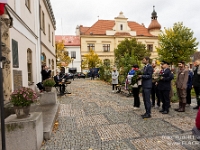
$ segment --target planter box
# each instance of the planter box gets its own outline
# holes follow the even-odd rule
[[[41,145],[43,141],[43,122],[42,113],[40,112],[35,112],[30,114],[30,117],[22,119],[18,119],[16,118],[16,114],[12,115],[5,119],[5,124],[6,142],[6,146],[7,150],[13,150],[17,149],[22,150],[36,150],[40,149]],[[1,144],[1,137],[0,139],[0,146]]]
[[[43,105],[45,105],[56,104],[57,100],[57,94],[54,92],[46,92],[42,94],[41,95],[40,100],[40,104]]]

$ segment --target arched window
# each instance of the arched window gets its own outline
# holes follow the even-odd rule
[[[45,65],[46,63],[46,56],[43,52],[41,55],[41,61],[42,65]]]
[[[120,24],[120,30],[123,30],[123,24]]]
[[[110,60],[109,59],[105,59],[104,61],[104,65],[109,66],[110,66]]]
[[[27,51],[27,67],[28,75],[28,79],[29,85],[32,84],[32,80],[33,82],[32,77],[32,52],[29,48]]]

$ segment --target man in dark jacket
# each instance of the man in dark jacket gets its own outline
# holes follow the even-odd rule
[[[45,64],[44,66],[43,64],[41,73],[42,77],[42,81],[43,81],[51,77],[51,70],[49,70],[49,69]]]
[[[59,72],[58,71],[55,77],[54,75],[54,80],[56,83],[56,85],[54,85],[60,87],[60,93],[61,95],[64,94],[65,90],[65,83],[62,83],[62,77],[61,77]]]
[[[162,110],[158,111],[161,112],[163,114],[167,114],[169,113],[170,101],[170,96],[169,98],[170,94],[171,86],[171,81],[173,78],[173,74],[172,74],[170,69],[169,68],[169,63],[165,61],[164,61],[161,63],[162,67],[162,72],[161,70],[160,75],[159,79],[160,78],[158,82],[158,88],[160,92],[160,98],[162,101]]]
[[[198,109],[200,106],[200,65],[199,67],[200,63],[200,60],[196,60],[194,64],[193,73],[193,83],[192,81],[193,85],[195,91],[197,103],[197,106],[192,109]]]
[[[187,65],[185,65],[185,67],[188,71],[188,76],[187,89],[186,103],[188,103],[185,105],[190,106],[191,102],[191,95],[192,83],[193,73],[190,69],[189,71],[189,66]]]
[[[151,65],[149,64],[150,62],[150,58],[148,57],[144,57],[142,62],[144,63],[142,64],[145,64],[143,71],[143,74],[138,76],[140,77],[139,78],[143,79],[142,80],[142,91],[143,99],[145,107],[146,112],[144,113],[146,114],[142,115],[142,118],[150,118],[151,116],[151,103],[150,98],[152,86],[152,79],[153,69]]]

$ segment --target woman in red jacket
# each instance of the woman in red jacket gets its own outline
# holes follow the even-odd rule
[[[196,124],[195,122],[196,125],[192,130],[193,133],[196,138],[196,139],[200,141],[200,108],[199,108],[196,118]]]
[[[197,129],[199,129],[200,131],[200,108],[199,108],[196,118],[196,125]]]

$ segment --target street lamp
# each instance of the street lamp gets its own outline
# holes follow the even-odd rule
[[[72,63],[72,67],[73,69],[73,64],[74,58],[72,57],[71,59]]]

